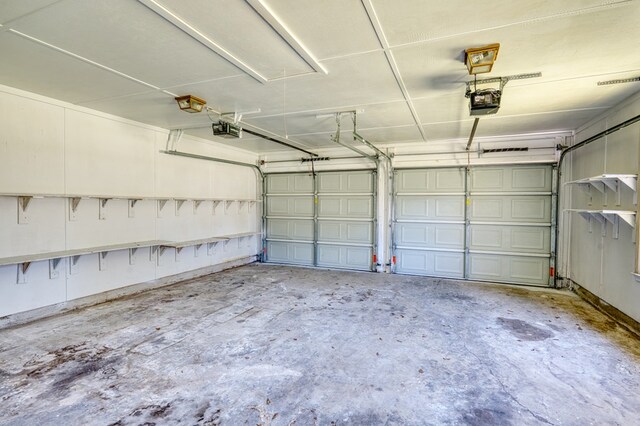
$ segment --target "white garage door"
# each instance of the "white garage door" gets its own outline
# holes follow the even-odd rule
[[[396,197],[394,247],[397,261],[396,272],[546,286],[550,284],[552,220],[552,166],[546,165],[492,167],[480,166],[468,168],[404,170],[396,171]]]
[[[375,180],[373,171],[333,172],[320,172],[313,176],[306,174],[271,174],[266,177],[267,182],[266,203],[267,247],[266,261],[271,262],[362,270],[371,270],[375,243],[374,229],[375,221]]]

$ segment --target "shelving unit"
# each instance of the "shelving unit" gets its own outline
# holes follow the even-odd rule
[[[109,252],[121,250],[129,250],[130,264],[135,263],[135,253],[139,248],[160,246],[170,242],[161,240],[146,241],[90,247],[84,248],[24,255],[0,258],[0,266],[13,265],[18,265],[18,283],[22,283],[26,282],[26,275],[32,262],[49,260],[49,274],[51,279],[59,277],[59,265],[62,258],[70,258],[69,269],[70,274],[75,273],[75,269],[80,256],[94,254],[98,254],[99,264],[99,269],[103,271],[106,267],[106,257]]]
[[[604,174],[602,175],[586,178],[574,181],[566,182],[567,185],[576,185],[591,194],[591,188],[595,189],[599,192],[605,195],[605,199],[604,204],[607,205],[606,194],[606,190],[607,188],[616,194],[616,205],[621,205],[621,198],[622,188],[625,187],[629,188],[633,193],[633,204],[637,206],[637,181],[638,175],[632,174]],[[589,204],[591,204],[591,198]]]
[[[184,241],[180,242],[167,242],[159,246],[159,255],[158,262],[160,261],[160,257],[164,252],[168,248],[174,248],[176,252],[176,260],[178,262],[181,251],[186,247],[194,246],[194,256],[197,257],[199,248],[206,243],[207,247],[207,255],[213,255],[213,248],[216,244],[220,242],[226,241],[229,239],[225,237],[211,237],[209,238],[201,239]]]
[[[238,240],[238,245],[243,239],[257,235],[261,232],[246,232],[231,235],[184,241],[157,240],[98,246],[76,249],[30,254],[0,258],[0,266],[13,265],[18,265],[18,283],[24,283],[31,263],[49,260],[49,279],[57,278],[59,274],[59,266],[63,258],[69,258],[69,275],[74,274],[77,270],[77,264],[80,257],[85,255],[98,254],[99,270],[106,270],[106,259],[109,252],[121,250],[129,250],[129,264],[135,264],[135,252],[141,247],[150,247],[150,260],[157,254],[156,260],[160,265],[160,259],[167,248],[175,249],[177,261],[184,247],[194,246],[194,255],[198,257],[198,250],[203,245],[207,245],[207,255],[212,255],[215,245],[221,242],[227,245],[230,240]],[[3,192],[0,197],[16,197],[18,213],[18,224],[28,224],[33,199],[52,198],[59,198],[66,199],[69,204],[68,215],[68,221],[75,221],[77,217],[77,212],[82,200],[91,199],[99,200],[98,220],[106,220],[106,206],[110,200],[127,200],[129,217],[135,217],[135,207],[138,202],[144,200],[157,200],[157,216],[161,217],[168,201],[175,201],[175,215],[179,216],[187,201],[193,202],[193,213],[196,214],[204,202],[212,202],[211,214],[215,215],[217,206],[222,204],[224,214],[229,214],[232,206],[237,204],[237,213],[240,213],[246,204],[248,214],[260,200],[249,198],[191,197],[178,198],[129,196],[115,196],[76,194],[43,194],[20,192],[13,193]]]
[[[612,224],[613,228],[613,238],[615,239],[619,238],[619,229],[620,221],[622,221],[635,229],[636,215],[636,211],[616,210],[595,210],[573,209],[568,209],[567,211],[578,213],[580,216],[589,221],[589,231],[592,232],[592,220],[594,219],[602,224],[602,235],[606,236],[606,223],[608,222]]]
[[[215,214],[217,204],[224,203],[224,214],[228,214],[231,207],[234,203],[238,203],[238,213],[246,203],[249,213],[254,205],[263,201],[258,199],[242,198],[198,197],[177,198],[167,197],[121,196],[64,194],[11,193],[4,193],[0,193],[0,197],[15,197],[17,202],[19,224],[27,224],[29,221],[28,209],[33,199],[50,198],[64,198],[68,199],[69,205],[69,220],[74,222],[77,218],[77,211],[83,199],[99,199],[99,210],[98,215],[100,220],[106,220],[106,206],[110,200],[128,200],[128,215],[130,218],[135,217],[135,207],[138,202],[144,200],[157,200],[157,205],[158,217],[161,217],[163,211],[168,201],[172,200],[176,201],[175,214],[179,216],[183,205],[188,201],[193,201],[193,213],[196,213],[203,202],[212,202],[212,214]]]

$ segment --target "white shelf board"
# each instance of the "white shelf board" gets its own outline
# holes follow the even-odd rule
[[[212,237],[208,238],[202,239],[177,242],[166,242],[160,245],[163,247],[182,248],[190,246],[197,246],[209,243],[227,241],[229,238],[224,237]]]
[[[601,192],[604,192],[605,185],[613,191],[617,191],[618,186],[617,185],[618,182],[629,188],[633,191],[637,191],[637,175],[631,174],[605,174],[591,177],[568,182],[565,184],[588,185],[592,186]]]
[[[7,265],[33,262],[38,261],[85,255],[112,251],[164,245],[171,242],[160,240],[154,240],[152,241],[148,241],[99,246],[77,249],[49,252],[8,257],[4,258],[0,258],[0,266]]]
[[[630,226],[635,228],[635,219],[636,213],[635,211],[617,210],[596,210],[574,209],[568,209],[567,211],[575,212],[586,218],[593,217],[601,223],[605,221],[615,224],[615,219],[616,217],[622,220]]]
[[[220,238],[228,239],[232,239],[248,237],[261,234],[260,232],[245,232],[243,233],[238,233],[234,234],[226,235]]]

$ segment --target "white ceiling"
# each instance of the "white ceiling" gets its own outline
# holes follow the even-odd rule
[[[207,100],[210,107],[221,112],[244,112],[242,121],[310,149],[331,146],[336,124],[331,112],[357,110],[359,133],[376,144],[413,143],[419,144],[467,139],[474,119],[469,116],[464,82],[471,80],[462,61],[464,48],[500,42],[500,54],[492,72],[480,78],[542,71],[542,77],[508,82],[498,115],[481,118],[477,137],[573,130],[640,89],[640,82],[598,87],[597,81],[640,76],[640,0],[509,1],[487,0],[480,3],[457,0],[442,2],[419,0],[229,0],[225,1],[181,0],[4,0],[0,2],[0,83],[153,125],[168,128],[185,128],[187,133],[261,153],[281,151],[284,147],[255,137],[233,140],[213,138],[209,128],[210,120],[206,114],[186,114],[178,110],[172,95],[192,94]],[[351,122],[346,116],[341,123],[347,140]]]

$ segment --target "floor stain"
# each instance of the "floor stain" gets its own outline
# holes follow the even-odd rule
[[[79,344],[66,346],[62,348],[51,351],[44,357],[36,356],[23,365],[28,368],[33,366],[37,367],[27,372],[27,377],[34,378],[39,378],[57,368],[65,364],[72,362],[77,362],[81,364],[92,364],[98,361],[107,353],[112,350],[106,346],[91,347],[87,346],[86,342]]]
[[[509,424],[509,416],[507,412],[498,409],[488,408],[473,408],[462,415],[463,423],[470,426],[479,426],[503,424]]]
[[[499,317],[496,322],[519,339],[529,341],[539,341],[548,339],[554,336],[553,332],[536,327],[527,322],[522,320]]]

